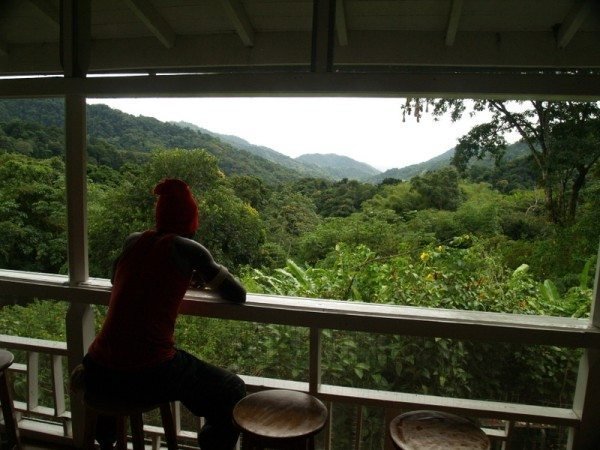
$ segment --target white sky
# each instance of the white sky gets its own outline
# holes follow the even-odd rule
[[[253,144],[265,146],[291,157],[307,153],[334,153],[347,156],[383,171],[392,168],[399,168],[425,161],[450,149],[457,143],[457,139],[469,131],[474,125],[485,121],[485,115],[467,117],[453,124],[448,117],[442,117],[436,123],[430,115],[425,115],[418,124],[414,117],[406,118],[406,122],[402,122],[401,106],[406,100],[399,98],[167,98],[119,99],[89,99],[88,103],[103,103],[130,114],[154,117],[162,121],[185,121],[214,132],[238,136]]]

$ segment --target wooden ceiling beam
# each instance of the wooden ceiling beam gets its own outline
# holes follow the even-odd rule
[[[175,44],[176,35],[173,29],[165,20],[162,16],[152,5],[149,1],[143,0],[124,0],[125,2],[134,13],[167,49],[173,48]]]
[[[245,9],[239,0],[220,0],[226,15],[245,46],[250,47],[254,46],[254,31]]]
[[[345,10],[345,0],[337,0],[336,7],[336,17],[335,24],[338,38],[338,42],[340,46],[347,46],[348,44],[347,26]]]
[[[438,30],[416,34],[409,32],[385,32],[381,33],[353,31],[349,34],[349,45],[335,47],[335,68],[353,67],[358,70],[375,66],[382,70],[390,70],[414,67],[445,67],[468,70],[487,67],[497,70],[550,68],[563,69],[600,69],[600,50],[598,33],[589,32],[581,33],[570,43],[567,51],[557,48],[554,36],[547,32],[504,32],[500,43],[495,33],[461,31],[460,45],[446,47]],[[279,67],[283,70],[309,70],[311,63],[311,34],[307,32],[257,32],[254,48],[244,47],[234,32],[178,37],[176,47],[167,50],[155,37],[95,40],[91,49],[90,72],[117,71],[123,72],[143,70],[157,72],[221,70],[256,70]],[[9,55],[0,58],[0,75],[44,74],[56,72],[58,63],[58,43],[41,46],[35,43],[21,44],[8,42]]]
[[[445,42],[446,46],[453,46],[455,41],[457,31],[462,10],[463,0],[453,0],[452,3],[447,26]]]
[[[589,14],[591,10],[594,0],[581,0],[570,10],[565,19],[559,27],[557,41],[558,48],[565,48],[569,43]]]
[[[311,67],[311,71],[321,73],[332,71],[333,63],[333,53],[335,36],[334,32],[335,24],[335,12],[336,0],[314,0],[313,9],[312,36]]]
[[[596,75],[580,75],[501,73],[458,73],[446,72],[425,74],[395,73],[290,73],[276,72],[272,73],[235,73],[192,75],[156,75],[150,76],[67,78],[58,77],[0,80],[0,98],[18,98],[56,96],[75,94],[90,97],[191,97],[298,96],[309,97],[332,96],[381,97],[476,98],[565,100],[598,101],[600,97],[600,81]]]
[[[60,23],[59,12],[50,1],[46,0],[29,0],[30,5],[31,4],[49,20],[56,28],[60,28]]]

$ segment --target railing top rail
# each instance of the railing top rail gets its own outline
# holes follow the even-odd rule
[[[33,338],[0,334],[0,347],[29,351],[66,356],[68,355],[66,342],[62,342]]]
[[[415,336],[433,336],[459,339],[553,345],[586,348],[600,348],[600,328],[592,326],[589,320],[572,318],[413,307],[315,299],[249,294],[247,304],[239,305],[220,300],[209,292],[192,290],[187,292],[181,313],[207,317],[329,329],[335,329]],[[110,282],[104,279],[93,279],[70,287],[67,276],[4,270],[0,270],[0,288],[4,294],[27,297],[41,297],[80,303],[109,304]]]

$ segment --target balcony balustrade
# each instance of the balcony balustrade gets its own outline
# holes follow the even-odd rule
[[[483,419],[494,419],[503,426],[485,429],[492,439],[506,443],[514,426],[525,423],[570,427],[569,448],[586,448],[587,426],[594,426],[598,406],[589,402],[597,393],[591,384],[599,375],[600,329],[587,319],[536,316],[435,309],[250,294],[246,304],[240,305],[224,302],[203,291],[188,291],[182,307],[182,314],[215,318],[304,327],[309,330],[309,360],[308,379],[304,381],[285,380],[242,375],[250,391],[271,388],[285,388],[309,392],[328,404],[337,403],[349,404],[356,408],[353,449],[360,449],[363,410],[368,407],[382,408],[385,412],[385,431],[389,422],[401,409],[435,409]],[[410,336],[421,336],[527,344],[542,344],[584,349],[573,405],[565,408],[437,396],[359,388],[321,383],[322,369],[321,365],[323,330],[342,330]],[[79,363],[87,344],[94,333],[89,304],[104,305],[108,303],[110,288],[108,280],[98,279],[72,284],[66,276],[5,270],[0,270],[0,292],[5,296],[52,299],[70,302],[70,308],[67,318],[67,342],[56,342],[16,336],[0,335],[0,347],[25,354],[23,363],[13,365],[12,371],[26,375],[27,399],[16,401],[21,434],[46,441],[75,445],[80,442],[83,423],[81,405],[65,388],[63,365],[70,368]],[[46,360],[50,362],[52,407],[40,406],[39,401],[39,373]],[[194,430],[183,430],[181,426],[181,406],[174,404],[178,432],[183,444],[193,446]],[[154,426],[145,426],[153,448],[159,448],[162,429]],[[324,449],[333,448],[331,421],[320,437]],[[385,440],[385,449],[391,449],[391,442]]]

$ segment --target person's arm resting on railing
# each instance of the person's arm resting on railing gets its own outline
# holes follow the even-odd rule
[[[246,293],[245,289],[228,271],[225,267],[215,262],[211,254],[205,247],[193,240],[179,236],[174,239],[174,254],[175,260],[180,268],[186,272],[192,271],[192,286],[198,288],[207,288],[216,293],[226,300],[238,303],[243,303],[246,299]]]

